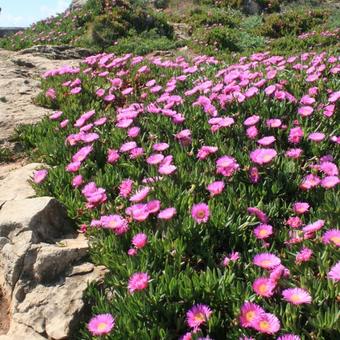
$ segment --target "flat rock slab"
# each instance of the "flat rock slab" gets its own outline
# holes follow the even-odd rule
[[[68,57],[63,60],[53,60],[46,57],[43,52],[40,53],[27,51],[26,54],[0,49],[0,145],[5,143],[13,133],[15,128],[19,125],[33,123],[39,121],[43,116],[51,113],[52,111],[44,108],[38,107],[33,103],[33,98],[36,97],[40,90],[40,78],[43,73],[48,70],[62,67],[63,65],[75,66],[79,65],[80,59],[74,59],[76,54],[69,51]],[[58,55],[62,56],[64,52],[60,51]]]
[[[5,201],[23,199],[30,198],[35,196],[35,192],[31,185],[29,181],[33,176],[36,169],[42,168],[45,166],[40,163],[32,163],[19,167],[7,172],[4,171],[4,175],[3,175],[0,167],[0,204]]]

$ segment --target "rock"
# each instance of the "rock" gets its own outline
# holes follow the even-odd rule
[[[38,55],[42,55],[47,58],[56,60],[73,59],[80,59],[88,56],[92,54],[91,50],[85,48],[69,46],[70,45],[36,45],[29,48],[24,49],[18,52],[18,54],[23,55],[29,54]]]
[[[34,190],[28,181],[32,178],[35,170],[39,168],[44,167],[44,165],[40,163],[32,163],[26,165],[22,167],[11,171],[3,177],[0,176],[0,203],[6,201],[13,200],[17,200],[29,198],[36,196]]]
[[[88,0],[72,0],[70,7],[70,10],[73,10],[78,9],[82,7],[86,4]]]
[[[243,6],[245,13],[247,13],[249,15],[256,15],[260,13],[261,11],[261,9],[258,3],[254,0],[244,0],[243,2]]]
[[[84,305],[83,296],[89,282],[100,282],[106,273],[106,269],[83,261],[88,252],[88,243],[84,235],[73,234],[72,222],[68,219],[65,207],[52,197],[41,197],[5,201],[0,210],[0,286],[4,296],[10,297],[9,306],[11,319],[9,332],[5,336],[0,336],[0,340],[37,339],[67,339],[79,322]]]
[[[191,29],[190,25],[183,23],[171,23],[174,29],[174,35],[176,39],[181,40],[189,40],[192,32],[191,33]]]
[[[16,52],[0,49],[0,147],[2,143],[7,147],[11,148],[11,144],[8,141],[17,126],[21,124],[27,124],[34,123],[42,119],[45,115],[49,115],[54,111],[49,109],[38,107],[33,103],[33,99],[41,92],[39,79],[44,72],[51,69],[59,68],[66,65],[73,66],[78,66],[81,59],[75,59],[75,57],[80,58],[84,54],[83,49],[74,50],[54,52],[58,55],[59,60],[54,60],[46,57],[54,55],[46,55],[41,52],[21,54],[21,52]]]

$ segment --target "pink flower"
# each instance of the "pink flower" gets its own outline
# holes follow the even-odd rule
[[[82,185],[83,183],[83,177],[80,175],[78,175],[74,177],[72,181],[72,186],[77,188],[78,187]]]
[[[299,288],[291,288],[283,290],[282,295],[285,300],[295,305],[305,304],[303,303],[309,304],[313,301],[310,295],[306,290]]]
[[[315,142],[319,142],[323,140],[325,138],[325,134],[323,133],[318,132],[314,132],[314,133],[309,134],[308,139]]]
[[[216,162],[216,169],[218,174],[222,174],[223,176],[228,177],[232,176],[236,171],[238,171],[240,166],[239,165],[233,157],[227,156],[222,156],[224,157],[220,157]]]
[[[149,156],[146,160],[148,164],[154,165],[158,164],[164,159],[164,155],[163,155],[159,153],[155,154],[153,154]]]
[[[72,162],[83,162],[93,150],[93,149],[92,145],[88,146],[85,146],[80,149],[77,153],[72,156]]]
[[[296,159],[300,158],[303,153],[303,150],[299,148],[293,148],[295,149],[290,149],[286,151],[285,155],[289,158]]]
[[[138,191],[132,196],[130,197],[129,201],[131,202],[135,202],[135,203],[143,201],[146,198],[150,191],[151,190],[150,187],[144,187]]]
[[[321,186],[326,189],[329,189],[334,187],[338,184],[340,183],[340,180],[338,176],[327,176],[321,180]]]
[[[158,200],[152,200],[146,203],[146,208],[149,213],[155,213],[159,211],[161,202]]]
[[[301,184],[300,183],[300,188],[303,190],[309,190],[319,185],[321,181],[321,180],[318,176],[313,174],[310,174],[305,177],[304,178]]]
[[[69,123],[69,121],[70,120],[66,119],[60,122],[60,126],[61,128],[65,128]]]
[[[172,208],[167,208],[159,212],[158,216],[156,216],[160,219],[168,220],[172,218],[176,213],[176,209],[171,207]]]
[[[257,137],[258,133],[258,128],[257,130],[256,126],[252,126],[248,128],[247,127],[246,134],[249,139],[255,139]]]
[[[255,255],[255,257],[253,259],[253,263],[258,266],[265,269],[272,269],[281,264],[281,259],[276,256],[270,253],[262,253]]]
[[[115,215],[102,216],[100,220],[103,228],[110,229],[114,231],[116,235],[121,235],[127,232],[129,228],[127,220],[126,220],[119,215],[115,214]]]
[[[35,171],[34,175],[33,180],[36,184],[39,184],[44,181],[48,174],[48,170],[44,169],[40,170]]]
[[[176,166],[169,164],[170,165],[166,164],[165,165],[161,165],[158,169],[159,174],[164,175],[169,175],[175,172],[177,168]]]
[[[304,247],[296,254],[295,261],[296,264],[301,264],[301,263],[309,261],[309,260],[312,256],[313,255],[313,251],[310,249],[306,247]]]
[[[278,128],[282,125],[282,121],[279,119],[268,119],[266,122],[267,127],[272,128]]]
[[[210,214],[208,205],[204,203],[200,203],[193,205],[193,206],[191,210],[191,214],[193,218],[198,224],[205,223],[208,221],[209,217]]]
[[[263,146],[267,146],[273,144],[276,140],[277,139],[273,136],[268,136],[264,137],[258,140],[257,143]]]
[[[208,321],[212,312],[208,305],[200,304],[196,304],[198,305],[194,305],[187,313],[186,316],[188,325],[195,330],[198,330],[200,327],[202,325]]]
[[[137,255],[137,251],[138,252],[136,248],[130,248],[127,253],[129,256],[133,256]]]
[[[255,163],[261,165],[269,163],[277,156],[277,153],[275,149],[269,149],[257,149],[251,152],[250,155],[251,160]]]
[[[192,335],[192,333],[191,332],[187,332],[187,333],[183,335],[180,339],[181,340],[193,340]]]
[[[137,249],[141,249],[142,248],[147,244],[148,240],[148,238],[146,234],[144,233],[137,233],[132,239],[132,243]]]
[[[81,162],[77,161],[76,162],[72,162],[70,163],[66,166],[66,170],[69,172],[76,172],[80,169],[81,165]]]
[[[336,282],[339,282],[340,280],[340,261],[338,261],[330,270],[328,274],[327,275],[328,278]]]
[[[339,172],[338,173],[338,169],[337,165],[329,161],[324,161],[320,164],[319,169],[319,170],[323,172],[325,175],[330,176],[337,176]]]
[[[63,112],[61,111],[57,111],[53,112],[53,114],[48,117],[52,120],[57,120],[62,116]]]
[[[260,319],[263,314],[265,314],[265,311],[258,305],[254,303],[246,301],[241,308],[240,321],[241,326],[246,328],[251,327],[252,327],[255,322]]]
[[[288,139],[290,143],[296,144],[300,142],[303,136],[303,130],[299,127],[295,127],[290,130]]]
[[[298,114],[302,116],[302,117],[306,117],[311,115],[313,112],[313,107],[309,106],[303,106],[298,109]]]
[[[80,87],[75,87],[69,92],[72,94],[77,94],[81,92],[82,90],[82,88]]]
[[[143,155],[144,153],[144,149],[142,147],[139,147],[135,148],[130,151],[129,158],[131,159],[135,159]]]
[[[333,243],[335,246],[340,247],[340,230],[335,229],[331,229],[327,231],[323,234],[322,240],[324,244],[328,244]]]
[[[217,181],[210,183],[207,187],[207,189],[210,193],[211,197],[212,197],[221,193],[222,193],[223,189],[224,189],[225,185],[223,181]]]
[[[256,294],[263,297],[270,297],[274,294],[274,290],[276,286],[275,282],[269,279],[270,278],[260,277],[255,280],[252,286],[253,289]]]
[[[244,121],[243,125],[244,124],[246,126],[251,126],[257,124],[260,120],[260,116],[256,115],[253,115],[249,117]]]
[[[114,149],[110,149],[108,150],[107,161],[108,163],[113,164],[118,160],[120,156],[119,155],[118,150]]]
[[[261,210],[256,207],[250,207],[246,209],[250,215],[255,215],[260,221],[261,222],[265,224],[268,223],[269,220],[266,214]]]
[[[310,206],[308,203],[304,202],[297,202],[293,204],[293,209],[296,214],[303,214],[309,210]]]
[[[319,230],[324,226],[325,222],[324,220],[318,220],[312,223],[307,225],[302,229],[304,233],[313,233]]]
[[[302,220],[300,218],[296,216],[292,216],[291,218],[290,216],[286,222],[287,226],[288,225],[292,228],[298,228],[302,226],[303,224]]]
[[[153,150],[156,151],[160,152],[164,151],[169,148],[169,144],[165,143],[158,143],[153,145]]]
[[[49,88],[45,93],[45,96],[51,99],[52,100],[56,99],[56,92],[53,88]]]
[[[280,323],[278,319],[275,315],[268,313],[264,313],[266,314],[262,314],[260,318],[254,322],[253,327],[258,331],[265,334],[274,334],[280,330]]]
[[[300,340],[302,339],[298,336],[293,334],[285,334],[277,338],[277,340]]]
[[[137,145],[135,141],[130,141],[132,142],[127,142],[121,145],[120,149],[118,150],[121,152],[128,152],[132,150],[137,147]]]
[[[100,314],[91,318],[91,319],[87,326],[88,329],[93,336],[99,336],[104,335],[110,333],[110,332],[115,325],[115,320],[112,316],[111,314]]]
[[[216,153],[218,150],[218,148],[213,146],[202,146],[199,150],[197,154],[197,158],[201,160],[205,159],[207,157],[211,154]]]
[[[140,132],[140,128],[138,127],[133,127],[128,130],[128,135],[130,138],[134,138],[138,136]]]
[[[269,277],[273,282],[277,282],[279,281],[281,277],[288,277],[290,276],[290,272],[287,268],[280,264],[281,265],[276,266],[275,268],[271,270]]]
[[[145,221],[149,216],[150,213],[149,212],[146,204],[136,204],[126,209],[126,213],[129,215],[131,215],[133,219],[139,222]]]
[[[249,178],[251,182],[251,183],[255,184],[259,182],[260,180],[260,175],[257,167],[251,167],[249,170]]]
[[[256,237],[256,238],[261,239],[265,239],[269,237],[273,233],[273,229],[271,225],[265,224],[261,224],[254,229],[254,233]]]
[[[126,198],[129,196],[132,190],[133,185],[133,181],[131,179],[127,179],[122,181],[119,187],[119,196]]]
[[[128,289],[131,294],[132,294],[137,291],[141,291],[147,288],[148,287],[148,283],[150,279],[149,275],[147,273],[143,272],[137,272],[130,277],[128,284]]]

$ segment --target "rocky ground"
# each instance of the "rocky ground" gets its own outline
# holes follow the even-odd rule
[[[16,52],[0,49],[0,145],[5,143],[13,133],[16,126],[20,124],[25,124],[35,122],[45,115],[50,113],[50,111],[40,107],[36,107],[33,102],[33,98],[39,93],[39,79],[44,71],[51,69],[58,68],[64,65],[69,65],[74,66],[79,64],[80,58],[89,53],[83,49],[64,49],[57,47],[36,46],[33,48]]]
[[[96,266],[86,261],[88,250],[88,243],[85,237],[76,233],[63,205],[51,197],[36,197],[30,182],[35,170],[45,165],[34,163],[28,164],[27,159],[20,159],[13,163],[0,165],[0,340],[11,340],[67,339],[83,317],[84,304],[83,295],[89,282],[101,282],[107,269]],[[39,91],[39,77],[46,70],[56,68],[66,64],[76,66],[86,51],[47,47],[36,48],[18,53],[0,50],[0,146],[9,145],[9,139],[18,125],[36,122],[51,111],[33,105],[33,98]]]

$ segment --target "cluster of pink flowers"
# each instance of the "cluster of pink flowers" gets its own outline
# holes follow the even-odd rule
[[[312,246],[306,245],[305,241],[334,249],[340,245],[340,232],[334,227],[328,228],[329,221],[315,218],[316,207],[308,195],[312,189],[333,190],[340,183],[338,169],[333,156],[322,154],[327,143],[333,147],[340,143],[339,137],[322,130],[322,122],[330,126],[340,99],[340,92],[327,87],[324,101],[319,97],[323,87],[318,85],[323,79],[340,73],[339,58],[311,52],[287,58],[258,53],[218,70],[213,81],[201,76],[201,72],[208,65],[217,65],[216,59],[205,56],[195,58],[191,64],[181,57],[168,61],[158,57],[146,58],[129,54],[121,57],[104,53],[85,58],[84,68],[63,68],[45,73],[45,78],[63,76],[63,94],[50,87],[45,94],[48,100],[57,101],[60,96],[66,95],[77,101],[87,77],[93,81],[100,78],[100,86],[94,89],[94,97],[106,110],[104,116],[99,114],[100,110],[90,110],[69,121],[66,112],[56,111],[50,117],[52,124],[59,124],[58,129],[67,128],[66,147],[72,149],[71,158],[65,169],[73,175],[72,186],[82,194],[86,209],[97,209],[90,227],[110,230],[117,239],[127,237],[129,246],[124,250],[131,261],[137,261],[153,244],[151,229],[143,229],[147,223],[156,222],[158,226],[168,225],[170,219],[182,219],[187,216],[176,216],[179,211],[187,213],[189,224],[198,230],[205,230],[218,223],[222,225],[227,221],[218,221],[218,203],[234,183],[248,183],[250,198],[254,189],[262,189],[271,178],[272,172],[287,166],[294,182],[297,168],[302,179],[294,193],[302,200],[293,203],[286,218],[279,220],[267,206],[266,197],[248,207],[245,225],[254,227],[248,236],[263,249],[253,255],[253,269],[265,272],[253,278],[252,289],[259,299],[275,298],[291,305],[311,304],[315,292],[295,286],[300,285],[290,273],[295,267],[302,268],[313,258]],[[197,196],[193,194],[184,210],[176,200],[169,205],[160,198],[159,187],[180,181],[184,171],[179,157],[187,157],[197,161],[198,166],[205,170],[200,183],[192,183],[191,194],[199,184],[203,189]],[[247,301],[241,306],[240,325],[264,334],[276,334],[281,328],[279,317],[265,311],[260,305]],[[108,188],[94,177],[84,179],[82,171],[96,156],[97,145],[105,149],[100,161],[120,174],[121,166],[142,169],[136,177],[124,172],[114,187]],[[271,104],[293,109],[292,118],[278,112],[265,118],[257,111],[251,112],[246,104],[246,113],[240,110],[236,113],[225,115],[226,110],[257,100],[257,95],[263,98],[271,115]],[[182,338],[187,340],[209,322],[212,312],[207,305],[197,304],[187,312],[187,324],[192,330]],[[126,281],[127,291],[132,294],[148,289],[149,284],[157,284],[150,270],[141,265]],[[205,132],[209,135],[209,144],[187,123],[197,117],[189,117],[184,105],[201,112],[207,123]],[[277,256],[270,250],[277,235],[284,235],[284,247],[300,247],[293,252],[292,268],[284,255]],[[171,123],[171,135],[163,136],[145,130],[145,123],[150,117]],[[309,87],[299,97],[294,97],[289,81],[282,76],[287,70],[298,75]],[[223,271],[232,271],[234,267],[244,265],[236,246],[234,251],[222,259]],[[177,70],[167,80],[164,74],[158,79],[149,79],[152,68]],[[332,263],[327,274],[330,281],[339,282],[339,263]],[[102,134],[108,126],[121,137],[110,145]],[[237,130],[241,150],[232,150],[226,147],[231,140],[230,135]],[[108,320],[93,326],[99,332],[113,327],[114,321]],[[37,172],[34,181],[40,184],[46,177],[48,172]],[[235,200],[241,206],[246,198],[235,193]],[[296,335],[285,334],[278,339],[299,339]],[[310,123],[317,119],[321,121],[314,131]],[[306,159],[314,149],[319,150],[317,155]],[[131,70],[139,88],[130,80]],[[110,205],[115,199],[118,203],[116,208]],[[109,113],[112,106],[116,109],[114,115]],[[65,74],[72,78],[65,82]],[[191,86],[182,91],[184,85]],[[273,186],[271,191],[279,190]]]

